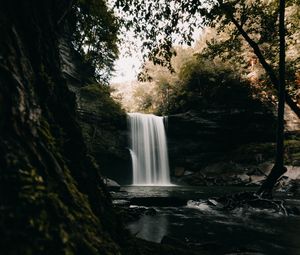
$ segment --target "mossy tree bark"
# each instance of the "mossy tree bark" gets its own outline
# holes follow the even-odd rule
[[[110,198],[103,185],[99,171],[87,154],[75,113],[75,96],[68,90],[61,73],[58,45],[59,21],[69,4],[69,0],[30,0],[26,1],[6,0],[1,2],[0,17],[0,189],[0,251],[6,254],[120,254],[116,241],[122,230],[112,208]]]

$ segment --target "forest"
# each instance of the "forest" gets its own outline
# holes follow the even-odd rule
[[[300,83],[300,0],[294,0],[168,0],[26,0],[3,0],[0,10],[0,254],[129,255],[249,254],[300,255]],[[131,66],[127,57],[139,53],[139,62]],[[122,80],[122,76],[131,74],[138,72],[133,80]],[[123,58],[121,66],[115,64]],[[114,83],[117,74],[120,79]]]

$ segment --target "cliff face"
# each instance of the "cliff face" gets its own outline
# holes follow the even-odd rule
[[[0,250],[6,254],[119,254],[119,249],[115,242],[119,224],[115,217],[111,207],[111,202],[102,182],[98,169],[87,155],[87,151],[75,114],[75,96],[68,89],[61,72],[58,45],[58,21],[68,7],[69,1],[21,1],[11,0],[1,4],[0,15],[0,29],[1,33],[0,48],[0,199],[1,203],[0,232]]]
[[[252,109],[232,109],[228,108],[201,109],[203,111],[190,111],[185,113],[172,115],[168,116],[168,139],[170,163],[174,183],[180,184],[197,185],[246,185],[259,186],[272,169],[276,147],[275,140],[275,134],[276,128],[274,115],[263,108],[254,110]],[[300,164],[300,157],[299,153],[300,143],[300,137],[297,123],[287,119],[285,139],[285,161],[288,171],[278,184],[284,186],[294,178],[293,175]]]
[[[116,104],[110,96],[109,88],[95,84],[82,87],[77,93],[78,103],[80,107],[78,110],[80,122],[84,137],[87,144],[89,153],[93,156],[100,167],[101,172],[104,176],[115,180],[122,184],[131,184],[131,163],[129,151],[127,148],[128,144],[126,115],[117,103]]]
[[[84,139],[87,145],[88,152],[92,155],[99,166],[103,175],[107,177],[112,178],[123,184],[127,184],[131,183],[131,168],[129,151],[125,148],[128,147],[126,114],[119,104],[112,99],[111,95],[110,86],[105,85],[98,83],[94,77],[94,70],[89,64],[84,62],[83,58],[73,49],[71,41],[71,33],[66,25],[59,41],[59,45],[62,67],[63,75],[66,79],[68,88],[76,94],[77,110],[80,125],[82,130]]]
[[[168,116],[168,137],[170,161],[173,168],[179,167],[183,167],[191,171],[198,171],[202,168],[215,162],[229,160],[233,159],[232,151],[243,145],[253,143],[260,143],[273,142],[275,139],[275,119],[273,115],[263,110],[263,108],[259,111],[254,111],[250,109],[236,109],[228,107],[222,107],[224,108],[204,109],[200,111],[192,111],[180,114],[172,115]],[[256,156],[253,150],[253,162]]]

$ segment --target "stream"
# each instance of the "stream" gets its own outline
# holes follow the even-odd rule
[[[157,213],[153,215],[143,215],[135,221],[128,223],[127,227],[131,233],[142,239],[160,243],[164,236],[168,236],[195,245],[221,247],[221,250],[234,252],[245,251],[249,253],[238,253],[241,254],[300,255],[300,216],[288,216],[276,214],[269,210],[249,209],[246,210],[238,209],[228,212],[215,210],[203,203],[197,203],[192,200],[205,201],[209,198],[225,195],[223,194],[245,191],[252,191],[256,190],[252,188],[236,187],[186,187],[180,186],[158,187],[123,186],[120,192],[113,193],[114,203],[118,204],[135,197],[177,197],[190,200],[187,206],[167,207],[153,207]],[[300,207],[300,198],[290,197],[285,197],[286,202]],[[132,204],[131,207],[137,207]]]

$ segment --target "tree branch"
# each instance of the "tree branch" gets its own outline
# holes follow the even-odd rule
[[[276,89],[277,91],[279,88],[279,81],[273,69],[266,61],[257,43],[251,39],[247,33],[234,17],[230,14],[228,14],[228,16],[240,33],[250,46],[253,50],[256,56],[258,57],[259,61],[269,76],[272,83]],[[292,98],[289,94],[285,93],[285,98],[286,102],[298,117],[299,119],[300,117],[300,109],[297,104]]]

